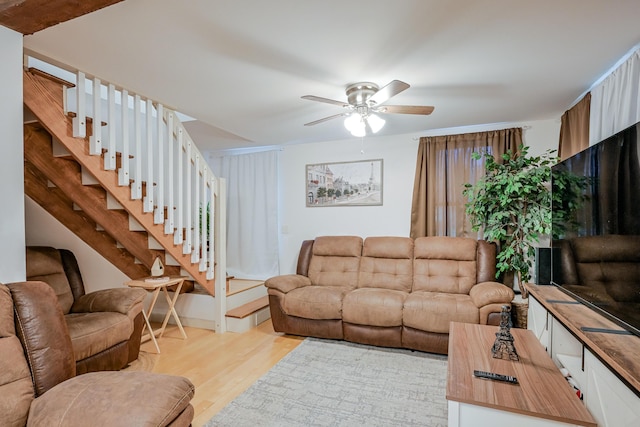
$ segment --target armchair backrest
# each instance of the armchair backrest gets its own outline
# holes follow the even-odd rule
[[[312,247],[312,256],[309,264],[308,273],[309,278],[314,285],[325,286],[344,286],[355,287],[357,283],[361,255],[363,242],[361,237],[353,236],[322,236],[316,238]]]
[[[41,246],[28,246],[26,250],[26,278],[30,281],[42,281],[50,285],[54,290],[64,314],[68,314],[75,299],[84,294],[84,287],[76,259],[72,252],[67,250]]]
[[[390,289],[411,292],[413,280],[413,267],[414,245],[413,240],[408,237],[367,237],[364,242],[363,253],[359,273],[358,287]]]
[[[0,355],[0,404],[0,420],[3,425],[16,426],[25,426],[30,404],[34,397],[34,392],[30,373],[20,340],[17,336],[14,322],[13,301],[9,289],[4,285],[0,284]]]
[[[55,301],[55,292],[48,284],[41,282],[19,282],[6,285],[0,284],[0,359],[0,424],[11,426],[25,426],[31,402],[54,386],[76,375],[75,362],[71,341],[61,308]]]
[[[468,294],[472,287],[481,281],[495,280],[495,278],[486,278],[491,269],[486,263],[491,263],[486,252],[490,249],[484,246],[481,251],[477,250],[481,242],[472,238],[456,237],[435,237],[420,237],[415,240],[414,255],[414,281],[412,291],[423,291]],[[478,256],[480,252],[482,261],[479,267]],[[495,274],[495,255],[493,261],[493,270]]]

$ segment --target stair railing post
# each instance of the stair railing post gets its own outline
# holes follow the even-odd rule
[[[185,178],[183,205],[185,209],[184,216],[185,236],[185,240],[183,244],[183,254],[190,254],[192,250],[192,239],[193,235],[192,228],[192,177],[193,173],[191,153],[192,143],[191,139],[187,137],[186,144],[186,152],[185,159],[186,169],[184,174]]]
[[[225,315],[227,311],[226,282],[226,226],[226,180],[219,178],[217,180],[217,199],[215,205],[215,215],[217,219],[215,226],[215,252],[216,256],[215,265],[215,281],[214,285],[215,297],[215,333],[223,333],[227,331]]]
[[[143,200],[143,212],[150,213],[148,212],[153,212],[154,206],[154,198],[155,182],[153,172],[154,146],[153,135],[154,128],[153,123],[153,106],[151,100],[147,99],[146,104],[146,171],[145,177],[146,181],[146,187],[145,196]]]
[[[81,72],[77,72],[76,93],[76,116],[72,119],[73,136],[79,138],[86,138],[86,82],[85,73]]]
[[[157,157],[157,183],[154,216],[154,224],[162,224],[164,220],[165,203],[164,205],[165,181],[164,156],[164,126],[165,128],[163,113],[164,115],[163,104],[157,104],[156,108],[157,118],[156,122],[157,126]]]
[[[142,143],[142,127],[141,104],[141,100],[140,96],[136,94],[134,97],[134,148],[133,152],[134,160],[134,180],[132,184],[131,197],[134,200],[138,200],[142,198],[142,159],[141,157],[142,151],[141,147]]]
[[[121,90],[121,134],[122,142],[121,163],[118,172],[118,186],[127,186],[131,185],[130,178],[130,155],[129,138],[130,134],[129,123],[129,96],[127,90]],[[112,130],[115,135],[115,128]]]
[[[107,115],[108,117],[107,122],[108,141],[107,146],[107,150],[104,154],[104,166],[105,170],[116,170],[116,131],[117,127],[116,102],[115,103],[116,93],[115,87],[112,83],[108,85],[107,99],[108,103]]]
[[[166,181],[167,187],[166,195],[167,193],[167,217],[165,221],[165,234],[169,234],[174,233],[174,183],[174,114],[172,111],[166,110],[167,144],[167,167],[166,169],[167,177]]]
[[[208,241],[207,234],[209,211],[209,204],[207,200],[208,174],[208,168],[203,164],[202,176],[201,195],[202,202],[201,203],[200,226],[200,239],[202,250],[200,261],[199,270],[201,273],[207,270],[208,249]]]
[[[200,216],[202,212],[202,207],[200,203],[200,193],[199,189],[200,181],[200,156],[196,152],[194,159],[194,168],[193,186],[192,190],[194,196],[192,210],[193,218],[192,222],[193,248],[191,252],[191,263],[198,263],[200,259],[200,253],[201,249],[200,240]]]
[[[215,207],[217,203],[216,198],[216,187],[217,183],[215,178],[212,176],[209,181],[209,190],[210,194],[209,196],[210,204],[208,208],[209,215],[208,220],[208,231],[209,233],[207,237],[209,253],[208,254],[208,264],[207,268],[206,279],[210,280],[214,279],[215,267],[215,253],[216,253],[214,236],[216,235],[215,227],[216,213]]]
[[[101,84],[100,79],[94,77],[93,80],[92,98],[93,104],[93,108],[92,135],[90,136],[89,151],[90,155],[98,155],[102,154],[102,123],[101,116],[102,118],[101,103]]]
[[[184,138],[182,126],[177,126],[177,153],[178,157],[176,161],[177,169],[176,198],[175,203],[176,211],[174,239],[174,244],[178,245],[183,243],[184,235],[184,182],[183,184],[184,176],[184,167],[183,152]]]

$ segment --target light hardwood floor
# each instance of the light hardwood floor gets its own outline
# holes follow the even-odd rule
[[[185,327],[188,338],[183,340],[175,326],[169,325],[163,337],[159,341],[161,354],[155,354],[155,348],[151,342],[142,343],[141,351],[153,367],[153,372],[185,376],[191,380],[197,389],[192,403],[195,409],[194,427],[202,426],[228,403],[240,394],[301,342],[303,338],[275,333],[270,319],[249,331],[241,334],[229,332],[222,334],[217,334],[210,330]]]

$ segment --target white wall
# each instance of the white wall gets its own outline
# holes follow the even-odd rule
[[[0,258],[2,262],[0,269],[0,282],[21,281],[25,279],[24,231],[23,178],[23,129],[22,64],[23,53],[22,34],[0,26],[0,141],[2,152],[0,159],[0,195],[4,205],[0,227]]]
[[[71,250],[77,259],[87,293],[96,290],[120,287],[124,287],[124,282],[129,280],[129,278],[74,234],[31,199],[25,196],[24,200],[26,229],[26,244],[30,246],[49,246]]]
[[[419,136],[429,136],[473,132],[514,127],[525,127],[524,142],[531,147],[530,154],[537,155],[548,149],[557,149],[560,124],[558,119],[533,122],[487,125],[423,132],[418,135],[403,135],[388,137],[366,137],[363,142],[357,138],[331,142],[285,146],[280,153],[280,201],[279,205],[280,225],[280,266],[282,274],[294,273],[301,242],[306,239],[312,239],[320,235],[358,235],[363,237],[387,235],[392,236],[408,236],[410,232],[410,216],[418,142]],[[362,160],[383,158],[383,205],[366,207],[305,207],[305,164]]]

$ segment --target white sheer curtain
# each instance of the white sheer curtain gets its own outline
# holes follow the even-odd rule
[[[269,151],[256,153],[226,156],[211,161],[211,167],[217,175],[227,180],[227,273],[238,278],[262,280],[279,274],[277,196],[277,151]]]
[[[640,50],[636,50],[633,54],[598,85],[591,90],[590,135],[590,144],[592,145],[640,121]]]

